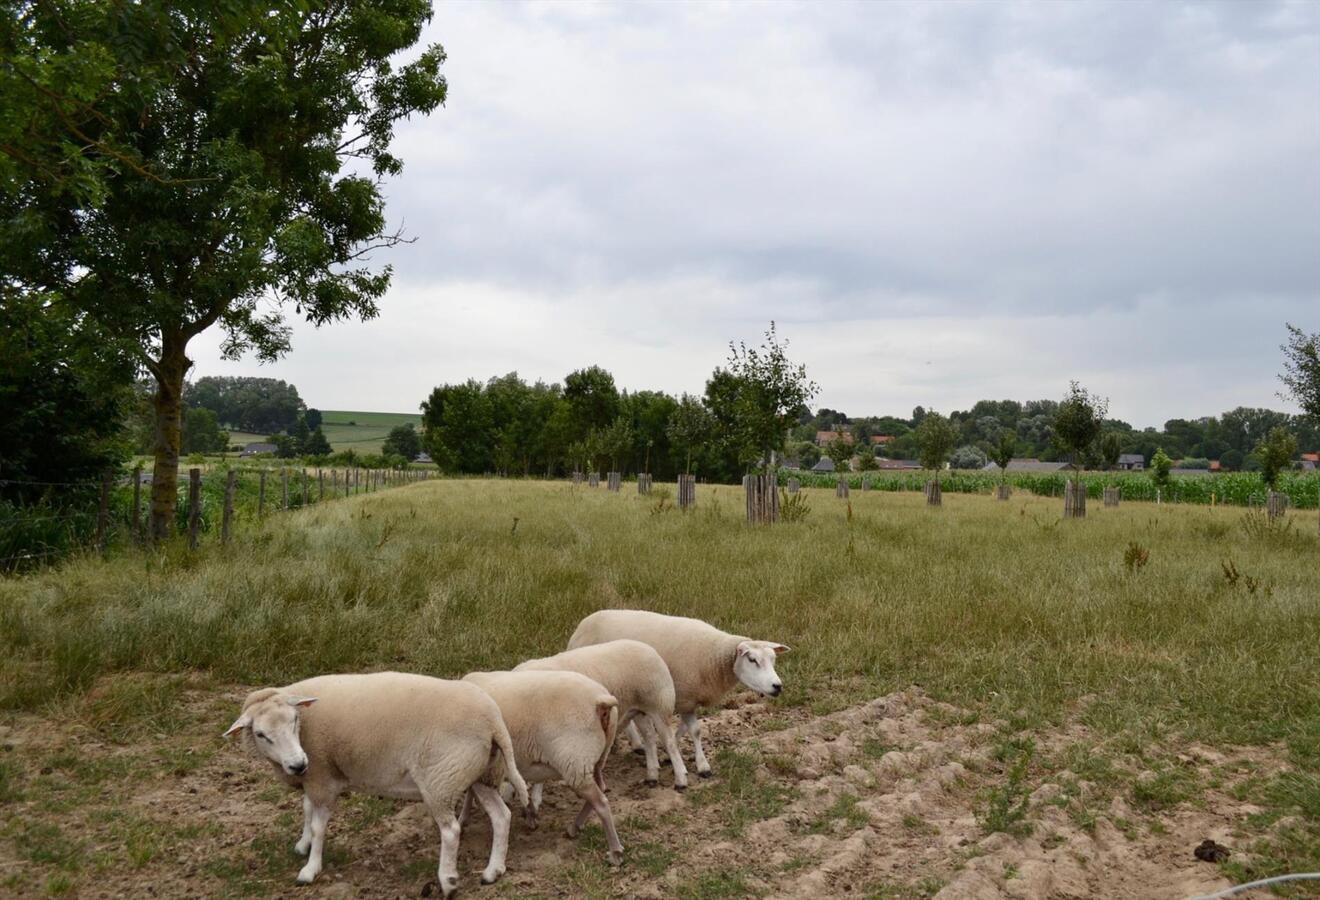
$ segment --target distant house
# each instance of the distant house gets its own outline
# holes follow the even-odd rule
[[[885,445],[894,439],[892,435],[872,435],[870,438],[870,442],[872,446],[877,447]]]
[[[429,454],[423,451],[418,453],[414,460],[415,462],[427,464],[432,463],[433,461]]]
[[[828,457],[822,457],[809,471],[821,473],[831,473],[835,471],[835,465],[832,459]]]
[[[267,442],[253,442],[245,445],[243,449],[240,453],[240,458],[249,457],[264,454],[275,454],[278,450],[277,445]]]
[[[1305,452],[1299,455],[1303,463],[1308,462],[1315,464],[1320,464],[1320,453],[1309,452]]]
[[[852,433],[846,430],[839,432],[832,430],[822,430],[817,432],[815,442],[819,446],[824,446],[831,443],[840,438],[847,444],[852,444],[854,440]]]
[[[1055,472],[1060,471],[1067,467],[1067,462],[1044,462],[1036,458],[1015,458],[1010,461],[1005,471],[1012,472]],[[999,467],[991,461],[983,467],[982,471],[997,471]]]
[[[912,460],[897,460],[878,458],[876,460],[877,468],[883,470],[917,470],[921,468],[919,462]]]
[[[1136,471],[1143,470],[1145,466],[1144,456],[1140,454],[1120,454],[1117,463],[1117,468],[1124,470],[1131,470]]]
[[[1209,464],[1209,471],[1214,472],[1220,472],[1222,469],[1220,460],[1212,460]]]

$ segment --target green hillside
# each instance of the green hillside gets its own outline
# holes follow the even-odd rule
[[[322,430],[335,451],[351,449],[363,453],[377,453],[390,430],[397,425],[410,423],[421,429],[421,413],[396,413],[338,410],[322,410]]]

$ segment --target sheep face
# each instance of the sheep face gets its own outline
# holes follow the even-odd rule
[[[734,664],[734,673],[741,683],[760,694],[768,696],[778,696],[782,690],[782,682],[775,670],[775,662],[777,655],[788,652],[789,648],[783,645],[764,641],[743,641],[738,646]]]
[[[226,737],[245,729],[249,730],[252,744],[260,755],[277,765],[285,773],[292,776],[301,776],[307,771],[308,758],[301,745],[299,737],[299,710],[316,702],[316,698],[294,697],[276,693],[247,706],[241,715],[225,733]]]

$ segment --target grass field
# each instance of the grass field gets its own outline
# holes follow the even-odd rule
[[[421,429],[421,413],[391,413],[337,410],[323,410],[322,430],[334,451],[352,450],[365,454],[379,453],[383,441],[393,427],[402,424],[412,424]],[[230,431],[230,444],[242,444],[266,441],[270,435]]]
[[[932,897],[942,886],[980,877],[1005,896],[1182,896],[1252,876],[1320,868],[1320,545],[1311,513],[1271,526],[1253,512],[1131,503],[1061,522],[1058,500],[953,495],[935,512],[917,494],[804,492],[812,509],[803,521],[758,529],[743,525],[737,489],[699,487],[697,510],[680,515],[660,490],[650,498],[540,482],[458,480],[426,483],[295,512],[191,557],[180,549],[74,560],[59,570],[0,582],[0,802],[16,813],[0,821],[0,891],[64,894],[92,888],[131,895],[150,883],[158,896],[282,894],[292,887],[297,804],[261,767],[218,740],[247,688],[327,671],[394,668],[451,676],[558,651],[583,614],[614,605],[703,617],[729,630],[791,645],[780,666],[787,694],[774,702],[734,702],[711,723],[717,777],[686,794],[646,792],[630,756],[611,761],[612,796],[629,860],[620,871],[604,866],[597,829],[576,845],[555,834],[561,823],[513,835],[509,877],[483,896],[787,896]],[[434,828],[394,803],[351,800],[331,825],[324,888],[343,878],[355,892],[414,895],[434,872]],[[1218,867],[1190,857],[1199,837],[1216,837],[1234,850]],[[465,834],[461,872],[470,888],[486,846]]]

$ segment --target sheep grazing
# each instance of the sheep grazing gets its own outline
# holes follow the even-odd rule
[[[675,707],[675,687],[667,665],[654,648],[639,641],[625,639],[569,650],[550,657],[527,661],[516,667],[514,671],[541,670],[560,670],[577,672],[599,683],[619,701],[620,727],[626,727],[638,716],[651,725],[645,730],[646,780],[652,786],[658,785],[659,767],[655,736],[659,734],[673,766],[675,790],[684,791],[687,787],[687,774],[671,723]],[[533,791],[533,803],[537,803],[538,785]]]
[[[458,889],[457,858],[461,827],[455,815],[456,802],[471,791],[492,820],[492,852],[482,882],[492,883],[504,873],[511,815],[497,789],[503,778],[512,783],[524,805],[528,802],[526,785],[516,766],[513,743],[495,701],[475,685],[401,673],[387,672],[367,675],[329,675],[309,679],[283,688],[265,688],[249,695],[226,737],[241,731],[247,748],[270,762],[286,783],[303,788],[304,827],[295,849],[309,858],[297,876],[298,883],[310,883],[320,873],[326,828],[337,799],[346,790],[424,802],[441,830],[438,880],[445,898]]]
[[[710,777],[712,771],[703,750],[697,709],[717,704],[738,682],[765,696],[779,696],[783,685],[774,668],[776,656],[788,652],[788,646],[728,634],[703,621],[636,610],[602,610],[584,617],[567,644],[570,650],[622,639],[633,639],[654,647],[668,667],[675,687],[675,708],[682,721],[681,729],[692,736],[698,776]],[[644,745],[634,723],[629,723],[627,733],[634,746]]]
[[[522,672],[473,672],[463,679],[488,692],[498,706],[511,735],[518,769],[528,781],[538,786],[545,781],[561,779],[585,801],[568,834],[575,837],[593,811],[601,818],[608,845],[608,861],[613,865],[621,864],[623,851],[604,790],[603,768],[616,733],[618,718],[618,701],[601,684],[573,671],[526,671]],[[526,805],[529,824],[535,828],[537,805]]]

